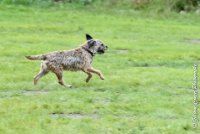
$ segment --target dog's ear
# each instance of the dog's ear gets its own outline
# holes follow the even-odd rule
[[[89,40],[94,39],[88,34],[86,34],[86,39]]]
[[[94,40],[89,40],[88,42],[88,46],[90,49],[93,45],[94,47],[94,45],[96,41]]]

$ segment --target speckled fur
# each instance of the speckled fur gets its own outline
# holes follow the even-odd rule
[[[60,51],[52,52],[45,54],[40,55],[26,56],[27,59],[32,60],[42,60],[40,72],[34,77],[34,84],[36,85],[38,80],[49,72],[51,71],[51,72],[55,73],[58,79],[58,83],[66,87],[71,87],[71,85],[65,85],[62,78],[63,76],[63,72],[64,70],[71,71],[81,71],[85,72],[88,76],[86,80],[88,83],[91,78],[93,73],[97,74],[104,81],[104,77],[100,71],[93,68],[92,67],[91,65],[93,57],[96,53],[103,54],[107,48],[108,47],[103,44],[103,42],[97,39],[93,39],[90,35],[86,34],[87,41],[80,47],[72,50]]]

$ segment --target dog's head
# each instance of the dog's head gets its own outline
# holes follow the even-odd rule
[[[98,39],[94,39],[88,34],[86,34],[86,38],[87,40],[86,45],[87,49],[93,53],[94,54],[99,53],[97,54],[101,54],[105,53],[105,52],[108,48],[109,47],[105,45],[102,41]]]

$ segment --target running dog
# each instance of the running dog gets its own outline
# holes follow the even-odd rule
[[[68,50],[52,52],[45,54],[38,55],[26,56],[25,57],[30,60],[42,60],[40,72],[34,77],[34,85],[36,85],[39,79],[44,76],[50,72],[52,72],[57,76],[58,82],[61,85],[65,87],[71,88],[73,86],[69,85],[65,85],[63,79],[63,72],[64,70],[71,71],[81,71],[85,72],[88,76],[86,79],[86,82],[90,82],[89,81],[92,77],[92,73],[96,74],[101,78],[99,79],[104,80],[104,77],[102,73],[98,70],[93,68],[91,64],[92,64],[93,57],[97,54],[103,54],[109,48],[102,41],[98,39],[94,39],[88,34],[86,34],[86,37],[87,41],[80,47],[72,50]]]

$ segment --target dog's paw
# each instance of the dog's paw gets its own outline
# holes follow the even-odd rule
[[[72,88],[72,85],[67,85],[68,88]]]
[[[105,80],[105,79],[102,75],[101,78],[100,76],[101,80]]]
[[[62,85],[66,88],[72,88],[72,85]]]

